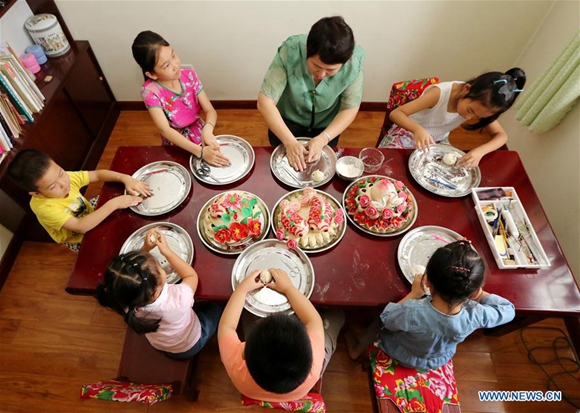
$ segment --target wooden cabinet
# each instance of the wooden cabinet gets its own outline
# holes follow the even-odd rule
[[[18,235],[27,240],[46,241],[51,240],[29,210],[29,195],[11,182],[6,173],[7,166],[18,150],[33,148],[44,151],[66,170],[93,170],[96,166],[119,114],[115,99],[97,62],[89,43],[85,41],[73,41],[71,51],[63,56],[50,59],[39,74],[41,79],[48,75],[53,76],[52,82],[40,82],[41,90],[46,98],[44,109],[36,115],[33,123],[25,125],[23,134],[16,141],[14,149],[0,165],[0,190],[15,201],[18,206],[26,212],[25,224]],[[9,229],[19,226],[13,219],[13,214],[0,213],[0,223]]]

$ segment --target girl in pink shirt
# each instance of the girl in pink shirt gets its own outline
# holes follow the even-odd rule
[[[223,309],[219,304],[209,303],[196,313],[193,309],[194,297],[198,282],[198,277],[195,270],[170,249],[163,234],[155,228],[146,234],[142,250],[129,252],[113,259],[105,273],[103,282],[97,286],[97,298],[100,304],[115,311],[124,317],[126,323],[138,334],[144,334],[152,346],[173,358],[183,359],[192,357],[199,352],[215,332]],[[182,279],[181,284],[166,284],[167,275],[155,257],[149,253],[155,246]]]
[[[142,69],[145,81],[141,89],[141,95],[153,121],[161,134],[163,145],[176,145],[215,166],[224,166],[229,165],[229,159],[223,155],[213,133],[217,120],[217,114],[204,90],[200,80],[195,72],[191,69],[182,69],[180,59],[168,42],[159,35],[151,31],[142,31],[135,39],[132,46],[133,57]],[[200,116],[201,111],[205,112],[206,118],[205,122]]]

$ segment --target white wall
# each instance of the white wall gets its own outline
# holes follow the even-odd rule
[[[537,192],[576,278],[580,282],[580,110],[578,102],[558,126],[550,131],[540,134],[532,134],[521,126],[515,119],[515,111],[510,111],[501,117],[501,122],[510,136],[508,144],[510,148],[518,151]],[[516,65],[524,67],[531,85],[555,59],[576,33],[579,27],[580,1],[557,1],[554,6],[530,43],[518,60]]]
[[[57,4],[74,38],[90,41],[117,99],[121,101],[140,101],[139,90],[142,78],[139,68],[132,58],[130,47],[135,36],[142,30],[153,30],[165,37],[179,54],[183,63],[193,64],[212,100],[256,100],[262,79],[280,43],[289,35],[308,32],[311,25],[324,16],[340,14],[354,30],[356,41],[366,49],[364,101],[386,101],[392,82],[419,76],[438,76],[444,79],[466,79],[490,70],[505,70],[511,67],[544,17],[553,1],[518,2],[514,1],[455,1],[391,1],[376,2],[354,1],[306,1],[84,1],[56,0]]]

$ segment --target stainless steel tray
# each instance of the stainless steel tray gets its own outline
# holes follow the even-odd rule
[[[188,233],[181,227],[175,224],[168,222],[157,222],[143,226],[130,235],[121,247],[120,254],[141,249],[144,243],[144,239],[147,232],[152,228],[157,228],[165,237],[169,248],[186,262],[191,264],[194,256],[194,248],[192,240]],[[167,282],[171,284],[180,280],[179,276],[159,251],[160,250],[156,247],[149,252],[156,257],[160,264],[167,274]]]
[[[452,230],[438,226],[423,226],[414,229],[406,234],[400,242],[398,247],[397,254],[398,263],[406,279],[412,284],[415,275],[412,270],[413,265],[421,265],[426,267],[429,260],[433,254],[437,249],[450,243],[459,240],[463,238],[460,234]]]
[[[324,185],[332,179],[335,173],[337,157],[332,148],[327,145],[323,148],[319,161],[308,164],[306,170],[302,172],[296,171],[289,165],[284,145],[279,145],[272,154],[270,160],[270,166],[273,173],[280,181],[289,186],[294,188],[317,187]],[[326,175],[324,181],[316,182],[311,179],[311,174],[318,169]],[[296,138],[300,143],[305,144],[311,139],[308,138]]]
[[[218,167],[212,166],[206,163],[199,158],[193,155],[190,158],[190,168],[195,178],[200,181],[212,185],[224,185],[232,183],[242,179],[251,171],[255,161],[255,154],[251,145],[245,140],[239,137],[232,135],[219,135],[215,138],[220,145],[222,153],[231,160],[231,165],[224,167]]]
[[[157,161],[144,166],[135,172],[132,177],[142,181],[148,183],[153,194],[151,197],[146,198],[137,206],[129,207],[137,214],[148,216],[155,216],[164,214],[171,211],[180,205],[187,197],[191,189],[192,183],[191,176],[185,167],[175,162],[167,161]]]
[[[298,247],[307,253],[317,253],[325,251],[331,248],[340,242],[340,241],[344,236],[347,226],[345,218],[346,214],[341,204],[332,196],[320,190],[314,189],[315,192],[329,200],[330,204],[334,207],[336,211],[342,211],[342,221],[338,226],[336,235],[323,245],[318,245],[314,247],[303,247],[298,242]],[[304,192],[300,189],[288,193],[278,200],[273,209],[271,223],[272,221],[272,228],[275,235],[278,229],[284,229],[279,227],[277,223],[278,219],[277,219],[281,212],[279,207],[281,202],[285,199],[289,199],[295,195]]]
[[[465,155],[464,152],[450,145],[437,144],[430,146],[430,150],[426,153],[416,150],[412,153],[409,159],[409,169],[414,179],[424,188],[432,193],[446,197],[462,197],[471,193],[471,189],[477,187],[481,180],[481,172],[479,167],[472,169],[462,168],[446,165],[442,160],[444,155],[448,153],[454,153],[460,157]]]
[[[394,232],[386,233],[375,232],[361,226],[348,214],[348,208],[346,204],[346,196],[352,187],[369,178],[375,177],[388,179],[393,182],[397,180],[386,176],[378,175],[367,175],[353,181],[344,191],[342,202],[346,215],[351,223],[360,230],[371,235],[381,237],[390,237],[399,235],[407,231],[412,227],[416,220],[418,215],[418,206],[415,198],[413,194],[407,186],[407,191],[410,195],[413,205],[413,217],[407,224],[407,225]]]
[[[237,259],[232,270],[232,286],[234,290],[247,274],[258,269],[278,268],[287,272],[294,286],[308,298],[311,296],[315,282],[314,270],[311,262],[307,255],[300,249],[289,249],[283,241],[268,239],[256,243],[247,248]],[[264,317],[274,313],[282,313],[291,314],[293,311],[285,295],[266,287],[248,293],[244,307],[249,311],[257,316]]]
[[[261,198],[251,193],[244,191],[237,191],[246,193],[250,196],[256,198],[258,202],[256,205],[262,213],[255,219],[260,219],[261,225],[261,233],[258,235],[243,243],[233,244],[229,245],[221,244],[217,241],[215,239],[209,238],[203,229],[203,221],[206,209],[218,198],[224,194],[222,192],[208,200],[200,210],[197,220],[197,229],[199,237],[206,247],[215,252],[228,255],[235,255],[239,254],[249,246],[257,242],[262,240],[266,237],[269,230],[270,222],[270,213],[268,207]],[[229,193],[233,191],[225,191]]]

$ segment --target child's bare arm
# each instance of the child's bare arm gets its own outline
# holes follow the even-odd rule
[[[122,209],[137,205],[143,200],[139,197],[130,195],[122,195],[110,200],[92,213],[87,215],[82,218],[70,217],[62,227],[68,230],[83,234],[94,228],[99,224],[113,212],[118,209]]]
[[[305,325],[308,331],[316,332],[324,337],[324,330],[322,320],[318,312],[308,298],[301,293],[292,283],[287,273],[280,269],[270,269],[274,283],[267,284],[267,287],[273,289],[286,295],[292,308],[298,317]]]
[[[178,255],[172,251],[166,241],[165,235],[156,228],[152,228],[147,232],[142,250],[149,252],[155,247],[158,247],[159,251],[167,260],[171,267],[175,270],[182,280],[182,282],[188,284],[192,289],[195,294],[198,284],[198,274],[193,268]]]
[[[263,285],[259,279],[259,274],[261,270],[257,270],[252,272],[240,283],[232,294],[221,316],[218,328],[218,341],[225,336],[232,333],[236,334],[236,329],[245,303],[246,295],[248,292],[258,288],[263,287]]]
[[[434,107],[438,102],[440,95],[440,89],[435,86],[424,93],[418,98],[409,102],[404,105],[399,107],[391,112],[389,117],[392,122],[414,134],[415,146],[418,149],[423,149],[434,141],[428,132],[420,125],[409,118],[409,116],[420,111]]]
[[[88,172],[89,176],[89,182],[95,182],[99,181],[110,182],[119,182],[124,184],[128,192],[134,195],[152,196],[149,185],[142,181],[135,179],[129,175],[118,172],[107,170],[95,170]]]
[[[490,135],[491,139],[487,142],[471,150],[464,156],[459,159],[457,165],[469,168],[475,168],[479,163],[483,156],[500,148],[507,142],[508,138],[507,134],[499,122],[496,120],[484,128],[484,131]]]

